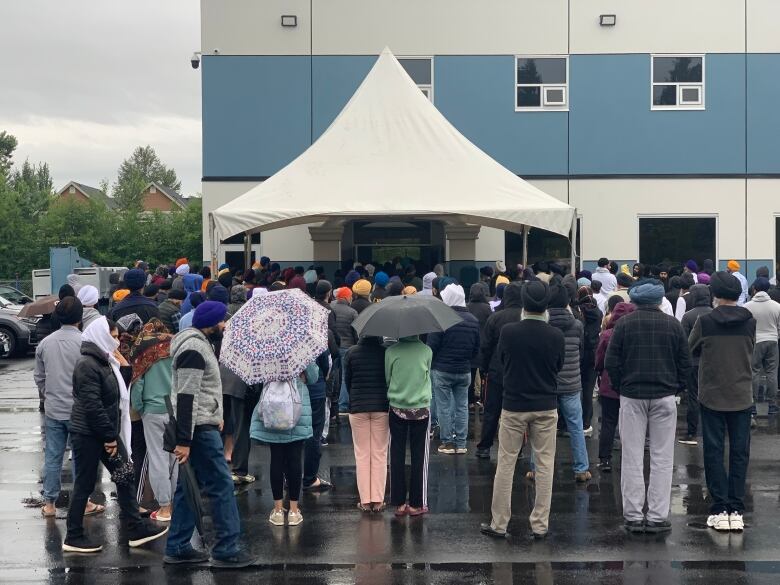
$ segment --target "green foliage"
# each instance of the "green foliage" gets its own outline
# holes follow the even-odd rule
[[[153,181],[178,191],[181,185],[174,170],[167,167],[161,161],[152,147],[148,145],[144,147],[137,147],[130,157],[122,162],[118,170],[118,174],[113,190],[113,196],[119,207],[126,210],[133,209],[137,211],[141,209],[141,193],[146,185]]]
[[[167,264],[182,256],[197,258],[202,257],[202,207],[200,199],[194,199],[186,209],[166,212],[141,213],[139,196],[118,210],[109,209],[103,200],[82,201],[56,198],[52,190],[52,181],[48,165],[25,162],[18,168],[11,168],[10,160],[17,143],[15,137],[0,131],[0,254],[0,278],[12,278],[17,274],[27,279],[32,269],[49,267],[49,247],[69,245],[77,247],[81,256],[103,266],[131,266],[135,260],[142,259],[154,267],[160,264]],[[149,146],[137,149],[122,165],[117,183],[129,192],[133,184],[139,185],[138,195],[151,179],[177,190],[180,186],[174,170],[165,168]],[[103,181],[100,188],[107,188],[109,181]]]

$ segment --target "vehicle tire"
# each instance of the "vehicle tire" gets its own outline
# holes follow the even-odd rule
[[[15,354],[17,342],[13,331],[5,327],[0,327],[0,358],[7,358],[12,356]],[[5,345],[10,349],[6,352],[1,348]]]

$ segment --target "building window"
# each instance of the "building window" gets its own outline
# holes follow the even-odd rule
[[[151,185],[149,191],[149,192],[153,194],[157,192],[156,187],[155,185]]]
[[[568,57],[516,57],[516,111],[568,110]]]
[[[717,260],[716,244],[717,232],[716,217],[639,217],[639,261],[644,264],[654,265],[658,264],[679,265],[690,259],[694,259],[701,267],[705,259]]]
[[[423,58],[399,58],[399,62],[407,73],[413,80],[428,99],[433,102],[433,59],[429,57]]]
[[[704,109],[705,102],[704,98],[705,60],[703,55],[654,56],[652,58],[652,67],[651,102],[653,110],[684,109]]]
[[[528,267],[539,261],[553,261],[563,266],[568,270],[571,263],[571,242],[569,237],[557,234],[536,228],[530,228],[528,240]],[[505,232],[505,258],[507,266],[513,269],[523,261],[523,235],[512,232]],[[578,270],[581,266],[582,222],[578,216],[577,223],[576,265]]]
[[[75,194],[76,192],[75,186],[71,185],[68,190],[69,194]]]

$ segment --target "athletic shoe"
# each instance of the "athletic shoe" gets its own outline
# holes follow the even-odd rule
[[[288,526],[295,526],[300,525],[303,521],[303,517],[300,511],[291,511],[288,515]]]
[[[474,455],[478,458],[485,459],[489,459],[490,457],[490,451],[486,449],[477,449]]]
[[[458,455],[467,454],[468,451],[466,447],[461,447],[463,448],[455,448],[455,454],[460,454]]]
[[[728,513],[724,511],[716,515],[712,515],[708,516],[707,522],[707,526],[719,531],[727,531],[731,530],[729,515]]]
[[[487,523],[481,523],[480,528],[480,533],[496,538],[501,538],[506,539],[509,535],[509,533],[505,531],[504,532],[498,531],[492,528],[491,524]]]
[[[645,532],[645,520],[624,520],[624,527],[628,532],[633,533],[641,533]]]
[[[751,428],[756,428],[757,426],[757,422],[754,414],[752,417],[751,415],[751,420],[750,424]]]
[[[160,515],[159,510],[155,511],[150,514],[150,518],[155,521],[165,523],[170,522],[172,517],[170,515],[166,516]]]
[[[672,530],[671,523],[668,521],[655,522],[647,521],[645,525],[645,532],[650,533],[660,533],[669,532]]]
[[[775,405],[770,405],[768,408],[768,416],[771,416],[776,415],[780,412],[777,406]]]
[[[453,444],[449,443],[443,443],[437,449],[438,453],[445,454],[455,454],[456,450]]]
[[[686,445],[690,445],[694,446],[699,444],[696,437],[692,435],[688,435],[678,440],[678,443]]]
[[[591,480],[592,478],[592,474],[588,471],[587,471],[579,473],[575,473],[575,481],[579,483],[584,483]]]
[[[583,430],[584,436],[587,437],[592,437],[593,433],[593,428],[594,427],[590,426],[589,427]]]
[[[320,441],[321,446],[329,446],[328,439],[323,437]]]
[[[212,557],[211,564],[215,568],[224,568],[228,569],[243,568],[255,564],[257,560],[257,558],[246,551],[240,550],[236,553],[228,557],[219,557],[221,558]]]
[[[85,536],[78,538],[70,539],[66,538],[62,546],[62,550],[65,552],[86,553],[96,553],[102,551],[102,545],[96,543],[92,541]]]
[[[210,557],[208,552],[198,550],[191,548],[188,550],[175,556],[171,555],[165,555],[163,559],[163,564],[196,564],[208,562]]]
[[[744,523],[742,514],[736,512],[732,512],[729,516],[729,523],[731,531],[744,531]]]
[[[612,467],[611,460],[609,459],[603,459],[599,462],[598,466],[601,472],[608,473],[612,471]]]
[[[233,479],[234,483],[238,485],[245,485],[253,483],[256,481],[256,477],[250,474],[242,475],[233,474]]]
[[[128,545],[132,548],[138,547],[155,540],[165,535],[168,531],[169,527],[142,526],[132,532],[130,537],[128,540]]]
[[[285,522],[284,509],[279,509],[281,510],[273,509],[269,517],[269,521],[272,525],[277,526],[284,526]]]

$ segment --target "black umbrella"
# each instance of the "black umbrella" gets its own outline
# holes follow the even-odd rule
[[[404,337],[434,332],[444,331],[462,321],[461,317],[454,310],[438,299],[429,295],[417,295],[407,296],[400,296],[388,297],[364,310],[351,324],[360,336],[380,336],[398,339]]]
[[[203,521],[204,509],[199,487],[194,471],[188,460],[187,462],[179,464],[179,479],[182,483],[185,498],[194,516],[196,528],[202,538],[204,534],[203,527]]]

